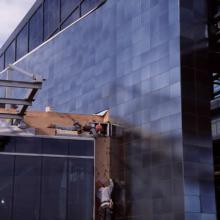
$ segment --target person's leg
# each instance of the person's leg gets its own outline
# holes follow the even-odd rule
[[[90,132],[95,138],[97,135],[95,128],[91,128]]]
[[[104,209],[100,207],[98,213],[99,211],[99,220],[105,220],[105,210]]]
[[[112,215],[112,210],[110,208],[106,208],[106,216],[105,220],[111,220],[112,218],[111,219]]]

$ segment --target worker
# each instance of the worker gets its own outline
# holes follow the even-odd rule
[[[19,127],[17,128],[24,129],[28,128],[27,124],[23,121],[25,120],[21,120],[17,126]]]
[[[80,123],[77,121],[76,122],[73,118],[73,125],[71,126],[65,126],[57,124],[51,124],[47,127],[50,128],[52,128],[71,131],[76,131],[80,132],[82,127]]]
[[[95,127],[97,133],[100,135],[103,130],[103,128],[101,124],[99,122]]]
[[[100,206],[98,210],[99,216],[99,220],[111,220],[112,213],[113,207],[113,202],[111,198],[111,195],[113,190],[114,184],[112,180],[111,178],[103,184],[100,180],[98,187],[97,194],[97,196],[100,202]]]
[[[88,122],[83,126],[82,130],[86,132],[90,132],[88,133],[95,137],[97,136],[97,134],[95,126],[95,121],[91,121],[93,122]]]

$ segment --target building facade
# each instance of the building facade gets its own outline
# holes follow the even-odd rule
[[[0,70],[4,69],[10,63],[12,63],[18,60],[26,54],[31,51],[44,42],[49,39],[58,32],[62,30],[69,25],[95,8],[101,6],[106,0],[88,0],[84,1],[76,0],[40,0],[35,3],[23,20],[0,50]]]
[[[123,149],[122,154],[115,155],[119,162],[118,169],[114,169],[113,178],[118,184],[118,198],[116,194],[114,219],[151,220],[216,220],[216,213],[212,145],[210,105],[212,85],[208,59],[209,48],[208,27],[208,12],[209,6],[207,0],[129,0],[81,1],[82,5],[87,2],[92,3],[87,17],[81,12],[81,19],[60,31],[63,23],[51,25],[58,19],[62,20],[62,6],[66,4],[74,5],[78,1],[59,0],[53,1],[45,0],[44,2],[38,1],[18,28],[1,49],[1,69],[16,60],[15,64],[28,71],[42,73],[47,80],[37,99],[33,108],[43,110],[47,105],[51,106],[57,111],[65,112],[94,113],[109,109],[111,120],[124,125],[126,129],[123,142],[117,143],[117,147]],[[61,12],[56,19],[55,2],[59,2]],[[20,37],[28,23],[28,37]],[[37,14],[41,14],[42,21],[32,21]],[[74,15],[68,24],[75,20],[74,11],[65,13]],[[43,32],[38,42],[32,35],[36,36]],[[29,43],[19,43],[20,39]],[[52,19],[51,23],[47,23],[47,19]],[[34,34],[38,26],[40,31]],[[25,28],[20,32],[19,27]]]

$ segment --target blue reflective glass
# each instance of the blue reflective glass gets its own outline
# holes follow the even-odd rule
[[[43,158],[42,187],[41,211],[41,219],[50,220],[66,220],[66,194],[67,188],[66,190],[67,180],[67,159],[63,158]],[[71,217],[74,218],[74,216]]]
[[[15,167],[14,190],[13,213],[13,220],[29,219],[34,220],[39,220],[40,197],[41,163],[41,159],[42,158],[38,157],[16,156],[15,163]]]
[[[93,192],[94,178],[94,161],[92,160],[78,159],[69,159],[68,172],[69,170],[68,181],[68,206],[67,210],[68,210],[67,220],[77,219],[86,220],[90,220],[93,215]]]
[[[79,4],[82,1],[80,0],[61,0],[61,21],[64,21],[71,13]]]
[[[15,138],[13,138],[5,136],[1,136],[0,139],[0,152],[14,152],[15,150]]]
[[[85,156],[94,156],[94,141],[80,140],[73,140],[75,141],[71,141],[69,145],[69,153],[70,155]]]
[[[14,161],[14,157],[6,155],[0,155],[0,202],[0,219],[9,220],[11,220],[11,213],[12,201],[13,181],[13,173]]]
[[[29,26],[30,28],[29,45],[29,49],[30,51],[39,45],[43,42],[43,10],[42,5],[36,12],[30,20]]]
[[[44,154],[54,154],[63,155],[67,155],[68,151],[68,142],[67,140],[57,139],[42,139],[42,143],[43,151]]]
[[[44,5],[44,37],[45,41],[47,39],[58,29],[60,20],[60,0],[45,0]]]
[[[34,220],[55,220],[80,219],[85,220],[89,219],[93,216],[94,160],[87,158],[74,158],[57,155],[52,155],[55,153],[66,154],[68,147],[73,149],[70,151],[80,155],[88,155],[88,149],[92,148],[92,154],[94,148],[93,141],[81,140],[51,139],[47,138],[21,137],[1,137],[0,143],[5,154],[15,148],[18,155],[0,155],[0,219],[9,220],[31,219]],[[41,156],[39,153],[42,152],[35,149],[41,149],[41,144],[44,148],[43,153],[52,154]]]
[[[16,152],[21,153],[40,153],[42,152],[41,148],[42,144],[41,143],[41,139],[32,137],[28,138],[30,137],[25,138],[25,140],[21,137],[17,137],[16,140]]]
[[[97,5],[98,5],[99,0],[87,0],[83,1],[81,8],[81,11],[82,15],[83,15],[92,9]]]
[[[16,59],[18,59],[25,55],[28,51],[28,25],[27,23],[23,29],[22,29],[17,38],[17,43],[16,47],[17,45],[16,52]]]
[[[4,55],[3,53],[0,57],[0,70],[1,72],[4,68]]]
[[[80,11],[78,7],[63,23],[61,26],[61,29],[63,29],[75,21],[80,17]]]
[[[11,64],[15,62],[15,41],[13,41],[7,49],[5,55],[5,67],[9,66],[7,65],[10,64]]]

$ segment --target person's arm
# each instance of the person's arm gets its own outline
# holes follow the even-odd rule
[[[99,188],[96,193],[96,197],[101,200],[101,190]]]
[[[114,186],[114,185],[113,181],[110,177],[109,182],[109,190],[111,194]]]

